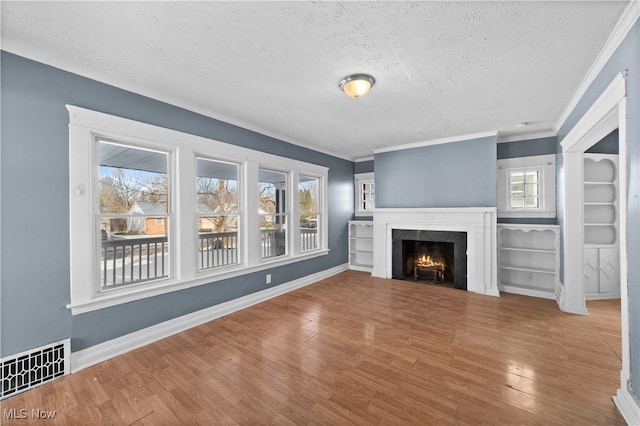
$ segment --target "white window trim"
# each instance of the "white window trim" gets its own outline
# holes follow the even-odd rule
[[[328,210],[326,199],[328,167],[277,156],[189,134],[73,106],[66,105],[70,115],[69,135],[70,239],[71,303],[66,306],[75,315],[124,303],[235,277],[328,254]],[[174,184],[170,186],[172,207],[175,217],[171,222],[172,248],[171,278],[101,291],[94,276],[98,268],[94,253],[100,243],[95,222],[99,193],[95,192],[98,173],[96,148],[94,143],[96,136],[170,152],[171,172],[179,174],[172,178]],[[192,221],[195,216],[195,159],[198,155],[240,164],[240,184],[242,188],[242,201],[238,211],[242,225],[238,237],[242,245],[240,263],[226,267],[198,271],[196,255],[197,224]],[[290,213],[297,211],[297,192],[291,189],[297,188],[299,174],[318,177],[321,183],[321,226],[319,249],[300,253],[299,244],[294,244],[300,237],[300,226],[293,220],[287,255],[265,260],[259,260],[258,246],[250,237],[259,235],[257,184],[259,167],[289,171]],[[245,212],[257,212],[250,215]]]
[[[355,202],[354,211],[356,217],[369,216],[373,216],[373,209],[367,210],[361,209],[361,204],[362,192],[360,186],[363,182],[370,181],[375,182],[375,176],[374,172],[369,172],[365,173],[359,173],[354,175],[355,193]]]
[[[555,169],[555,154],[544,155],[503,159],[497,161],[497,196],[498,218],[556,218]],[[510,195],[509,172],[518,170],[527,171],[536,170],[539,172],[540,208],[510,208]]]

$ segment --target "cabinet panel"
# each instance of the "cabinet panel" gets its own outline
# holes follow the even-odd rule
[[[586,293],[594,293],[599,291],[599,268],[598,253],[599,249],[595,248],[596,249],[585,249],[583,257],[583,281]]]
[[[585,289],[585,293],[593,298],[599,295],[616,293],[620,291],[619,268],[619,260],[618,247],[608,247],[606,248],[585,248],[583,253],[583,281]]]
[[[599,281],[600,287],[599,289],[600,293],[607,293],[619,291],[620,286],[619,279],[619,264],[618,247],[614,248],[603,248],[599,249],[599,264],[600,268]]]

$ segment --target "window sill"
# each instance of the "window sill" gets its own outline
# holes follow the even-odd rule
[[[519,210],[517,211],[498,211],[497,217],[500,218],[556,218],[556,211],[531,211]]]
[[[174,279],[153,282],[143,285],[127,287],[98,294],[93,299],[68,304],[66,308],[71,310],[72,315],[76,315],[94,311],[130,302],[203,285],[273,268],[326,255],[330,253],[328,249],[324,249],[298,255],[299,256],[264,261],[257,265],[249,267],[240,266],[231,270],[227,269],[223,272],[217,271],[205,271],[197,273],[196,277],[191,279],[178,281]]]

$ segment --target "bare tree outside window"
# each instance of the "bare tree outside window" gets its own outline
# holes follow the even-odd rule
[[[99,238],[101,242],[100,264],[101,284],[104,289],[167,277],[169,276],[169,226],[170,220],[168,170],[168,153],[161,152],[99,139],[99,186],[100,190],[99,229]]]
[[[238,248],[239,204],[238,181],[238,165],[204,158],[197,158],[196,203],[198,234],[198,247],[199,269],[207,269],[239,263]]]

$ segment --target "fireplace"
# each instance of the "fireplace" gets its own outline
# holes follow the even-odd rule
[[[462,232],[394,229],[392,233],[392,279],[412,279],[419,282],[423,282],[447,285],[463,290],[467,290],[467,232]]]
[[[497,209],[493,207],[453,207],[449,208],[376,208],[373,216],[374,230],[373,277],[392,278],[392,230],[461,232],[466,234],[466,261],[454,259],[454,280],[459,279],[460,275],[455,269],[462,265],[466,266],[466,273],[461,274],[466,277],[466,290],[475,293],[495,296],[499,296],[497,285],[497,245],[496,241],[497,233]]]

